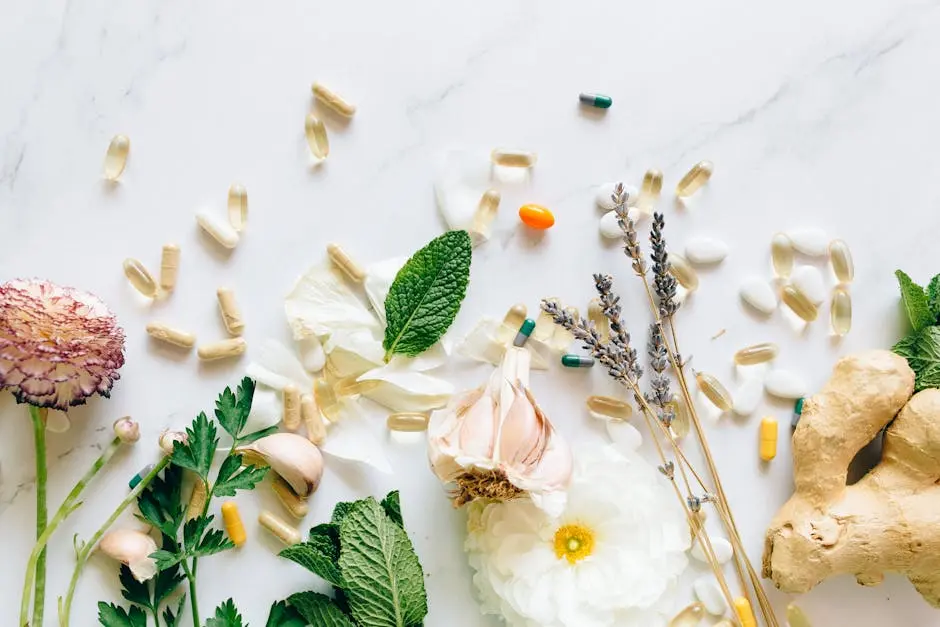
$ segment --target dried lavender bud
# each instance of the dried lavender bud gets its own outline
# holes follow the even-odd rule
[[[656,212],[654,216],[650,234],[651,249],[651,257],[654,263],[653,267],[654,281],[654,290],[659,300],[659,310],[661,318],[669,318],[678,310],[679,305],[676,301],[676,288],[677,282],[670,272],[670,264],[666,247],[666,243],[663,237],[664,219],[663,214]]]
[[[627,256],[633,260],[631,266],[637,274],[645,275],[647,270],[639,245],[638,237],[634,221],[629,215],[628,203],[629,197],[623,190],[623,183],[618,183],[612,198],[616,204],[614,210],[618,218],[618,225],[623,233],[624,251]]]

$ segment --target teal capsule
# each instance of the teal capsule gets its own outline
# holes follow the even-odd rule
[[[579,96],[579,101],[584,104],[598,108],[606,109],[612,107],[612,99],[608,96],[600,94],[582,93]]]
[[[145,476],[153,470],[154,466],[153,464],[149,464],[143,468],[130,480],[128,484],[130,489],[132,490],[138,486]]]
[[[803,409],[804,402],[805,398],[800,398],[795,401],[794,409],[791,420],[791,428],[795,429],[801,417]]]
[[[524,345],[534,329],[536,325],[535,320],[526,318],[522,324],[512,344],[517,347],[521,347]]]
[[[561,362],[563,366],[573,368],[589,368],[594,366],[595,360],[591,357],[582,356],[574,354],[566,354],[561,357]]]

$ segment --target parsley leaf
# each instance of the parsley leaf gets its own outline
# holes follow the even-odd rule
[[[395,353],[413,357],[430,348],[451,326],[466,294],[470,271],[472,246],[469,234],[465,231],[450,231],[433,240],[413,255],[398,272],[385,300],[385,311],[387,323],[383,345],[386,363]]]
[[[98,602],[98,620],[101,625],[105,627],[146,627],[146,616],[142,610],[138,607],[132,606],[128,612],[123,608],[114,604],[108,604],[104,602]]]
[[[901,270],[897,270],[895,274],[898,280],[901,293],[902,302],[914,331],[919,331],[935,323],[936,317],[931,312],[926,291]]]
[[[201,412],[186,430],[187,440],[185,444],[174,440],[174,448],[171,459],[173,464],[193,471],[206,482],[208,482],[208,475],[214,454],[218,445],[219,441],[215,424],[209,421],[205,413]]]
[[[147,582],[139,582],[132,574],[128,566],[122,564],[119,573],[119,580],[122,586],[122,595],[126,600],[152,611],[153,605],[151,598],[150,590]]]
[[[246,435],[239,438],[238,445],[244,445],[249,444],[259,439],[271,434],[279,432],[279,425],[275,425]]]
[[[170,607],[164,609],[163,616],[166,627],[176,627],[178,626],[182,616],[182,611],[186,600],[186,596],[184,593],[179,599],[175,613],[173,611]]]
[[[214,617],[208,619],[206,623],[206,627],[246,627],[241,616],[238,612],[231,598],[216,608]]]
[[[218,529],[207,529],[214,518],[213,515],[195,517],[184,525],[184,544],[186,557],[199,557],[211,555],[235,547],[234,543],[225,536],[224,532]]]
[[[934,326],[929,326],[922,330],[910,334],[897,343],[891,350],[897,354],[907,359],[909,365],[915,373],[915,391],[936,387],[940,387],[940,327]]]
[[[281,600],[273,604],[269,612],[268,618],[266,622],[266,627],[306,627],[309,623],[303,618],[302,618],[296,609],[287,605],[285,601]]]
[[[231,387],[226,387],[216,402],[215,416],[222,427],[237,442],[246,422],[251,409],[255,387],[254,381],[245,376],[237,389],[237,394],[233,394]]]
[[[180,467],[170,464],[163,470],[163,477],[157,476],[145,490],[138,497],[139,518],[159,529],[166,536],[175,537],[184,517],[184,509],[181,502],[181,492],[183,473]]]
[[[328,596],[311,591],[292,594],[287,601],[298,611],[309,624],[319,627],[356,627],[356,625]]]
[[[242,466],[243,459],[241,455],[235,454],[227,457],[219,470],[213,489],[213,496],[234,496],[237,490],[251,490],[264,478],[269,468],[253,466]]]
[[[381,502],[382,507],[391,520],[401,527],[404,527],[404,524],[400,504],[400,492],[396,490],[389,493]]]

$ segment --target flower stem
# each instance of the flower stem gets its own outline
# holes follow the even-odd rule
[[[29,411],[33,425],[35,446],[36,468],[36,528],[37,538],[41,537],[46,528],[48,516],[46,499],[47,467],[46,441],[45,437],[46,427],[42,409],[30,404]],[[34,601],[32,621],[34,625],[42,625],[44,608],[45,594],[46,552],[44,547],[39,553],[35,565],[34,594]],[[21,623],[23,618],[21,613]]]
[[[135,502],[139,495],[170,462],[170,456],[164,456],[130,493],[123,500],[105,522],[83,546],[78,552],[76,562],[65,599],[64,604],[60,603],[59,618],[60,627],[68,627],[72,602],[77,582],[82,570],[90,555],[103,535],[130,504]]]
[[[200,622],[196,589],[196,580],[195,571],[197,558],[193,558],[193,566],[191,571],[185,560],[181,562],[184,572],[189,583],[191,609],[194,625],[200,625]]]
[[[121,445],[121,440],[115,437],[99,458],[94,463],[86,473],[76,484],[61,505],[46,528],[38,538],[33,548],[28,561],[21,605],[20,623],[21,627],[27,625],[29,620],[27,612],[30,598],[30,589],[32,585],[39,557],[44,550],[49,539],[60,524],[82,504],[76,501],[84,489],[97,473],[110,459]]]

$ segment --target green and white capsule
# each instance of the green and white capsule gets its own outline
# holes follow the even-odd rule
[[[513,346],[518,347],[524,346],[532,332],[535,328],[536,324],[535,320],[527,318],[521,325],[517,334],[513,341]]]
[[[129,481],[128,486],[132,490],[138,486],[146,475],[147,475],[153,470],[154,466],[153,464],[149,464],[144,467]]]
[[[595,361],[592,357],[573,354],[566,354],[561,357],[561,362],[563,366],[571,368],[589,368],[594,366]]]
[[[795,402],[794,406],[794,410],[791,419],[791,428],[795,429],[800,421],[803,409],[804,402],[805,398],[798,398]]]
[[[612,98],[603,94],[581,93],[579,96],[579,101],[584,104],[597,108],[606,109],[612,107]]]

